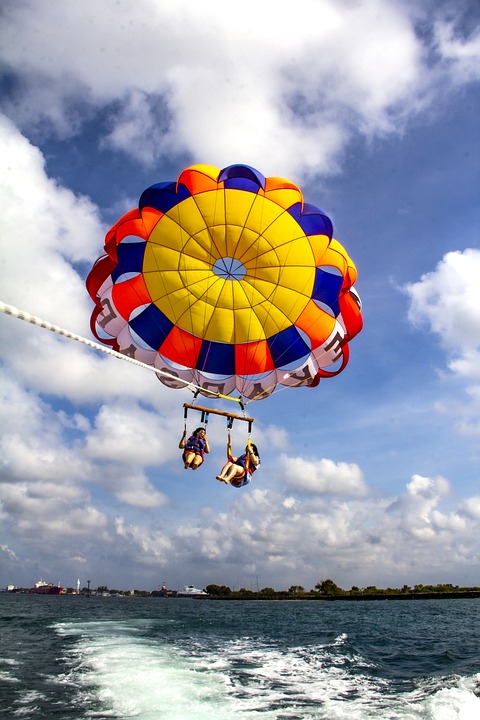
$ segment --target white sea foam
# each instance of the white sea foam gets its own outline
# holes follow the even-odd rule
[[[145,627],[111,622],[57,625],[59,634],[76,636],[76,643],[67,660],[72,670],[64,676],[64,682],[74,686],[80,695],[101,709],[102,715],[145,720],[200,720],[215,717],[219,720],[251,720],[260,716],[263,720],[279,720],[284,718],[308,720],[428,720],[477,720],[480,716],[480,699],[472,692],[480,678],[418,681],[413,690],[399,691],[387,680],[371,672],[372,666],[359,655],[349,650],[346,635],[338,637],[329,644],[285,649],[251,638],[232,640],[183,638],[177,642],[163,642],[161,635],[144,633]]]
[[[429,720],[478,720],[480,717],[480,698],[474,694],[471,681],[466,681],[460,680],[458,686],[440,690],[425,702],[425,706],[426,712],[425,717]],[[477,682],[480,682],[480,674],[476,676]]]

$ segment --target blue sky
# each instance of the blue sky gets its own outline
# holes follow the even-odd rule
[[[351,344],[351,360],[344,373],[314,389],[289,390],[247,407],[255,419],[253,438],[261,450],[262,465],[249,487],[237,491],[214,480],[225,456],[225,420],[211,417],[208,428],[212,452],[197,474],[184,471],[177,446],[183,429],[183,403],[192,401],[190,392],[167,390],[150,373],[8,316],[0,315],[1,367],[0,585],[30,585],[40,577],[74,587],[77,581],[119,588],[221,584],[237,587],[311,588],[327,576],[343,587],[447,582],[480,585],[480,306],[477,295],[480,266],[480,141],[479,137],[480,15],[477,2],[299,0],[293,13],[291,3],[247,0],[237,6],[214,0],[64,3],[60,0],[8,1],[2,4],[1,227],[0,300],[88,338],[91,303],[83,284],[92,264],[102,251],[105,232],[155,181],[172,180],[189,164],[250,164],[266,175],[284,176],[300,184],[306,200],[323,208],[333,220],[336,235],[357,265],[365,328]],[[247,439],[242,422],[234,425],[234,443],[239,450]]]

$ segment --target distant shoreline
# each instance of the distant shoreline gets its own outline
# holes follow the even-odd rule
[[[480,591],[461,592],[441,593],[413,593],[385,594],[380,593],[349,595],[294,595],[277,593],[270,596],[258,594],[254,594],[250,596],[232,595],[210,595],[203,599],[224,600],[228,601],[247,600],[254,600],[295,601],[303,602],[308,601],[345,601],[349,602],[368,601],[403,600],[453,599],[480,598]]]
[[[232,592],[227,594],[213,593],[205,595],[193,595],[189,597],[185,595],[178,595],[174,592],[166,594],[158,591],[137,590],[127,593],[123,591],[112,591],[107,593],[87,592],[74,593],[70,592],[62,593],[56,597],[121,597],[162,598],[172,600],[192,600],[239,601],[252,600],[260,602],[272,601],[299,602],[359,602],[393,600],[462,600],[470,598],[480,598],[480,590],[462,590],[447,592],[382,592],[325,594],[316,592],[306,593],[295,593],[280,591],[268,593],[256,592]],[[29,589],[22,588],[11,591],[1,591],[1,595],[36,595]]]

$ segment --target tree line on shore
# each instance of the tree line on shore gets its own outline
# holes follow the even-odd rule
[[[293,599],[367,599],[377,597],[394,598],[398,597],[439,596],[480,596],[480,587],[462,587],[447,583],[432,585],[417,584],[412,587],[405,585],[400,588],[378,588],[373,585],[362,588],[353,585],[349,591],[338,586],[332,579],[325,579],[316,584],[312,590],[306,590],[300,585],[293,585],[287,590],[278,591],[270,587],[255,591],[242,588],[236,591],[231,589],[227,586],[209,585],[204,589],[212,597],[232,598]]]

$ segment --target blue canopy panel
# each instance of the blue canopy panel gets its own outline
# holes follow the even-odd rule
[[[279,368],[284,367],[304,357],[310,353],[310,348],[307,346],[298,330],[293,326],[291,326],[268,338],[267,342],[275,367]]]
[[[174,324],[152,303],[143,310],[135,317],[130,320],[129,324],[133,331],[142,339],[145,344],[153,350],[158,350],[172,329]]]
[[[315,280],[312,295],[312,299],[325,307],[330,308],[333,316],[337,318],[340,313],[339,300],[339,296],[344,280],[343,276],[339,275],[335,268],[331,268],[332,271],[325,270],[325,268],[316,268]]]
[[[165,182],[155,184],[146,189],[142,194],[139,201],[139,209],[141,210],[145,207],[150,207],[159,211],[165,214],[174,206],[191,195],[187,187],[180,183],[177,187],[177,182]]]
[[[118,244],[116,249],[117,255],[117,267],[111,272],[111,276],[114,283],[123,275],[131,275],[141,273],[143,268],[143,262],[146,245],[146,241],[140,238],[138,242],[122,242]]]
[[[235,344],[210,341],[203,341],[197,361],[196,369],[208,373],[225,376],[230,376],[235,374]]]
[[[264,188],[266,180],[262,174],[254,168],[247,165],[232,165],[222,170],[218,178],[218,182],[224,182],[225,188],[230,188],[243,190],[255,193],[258,193],[259,188]]]

